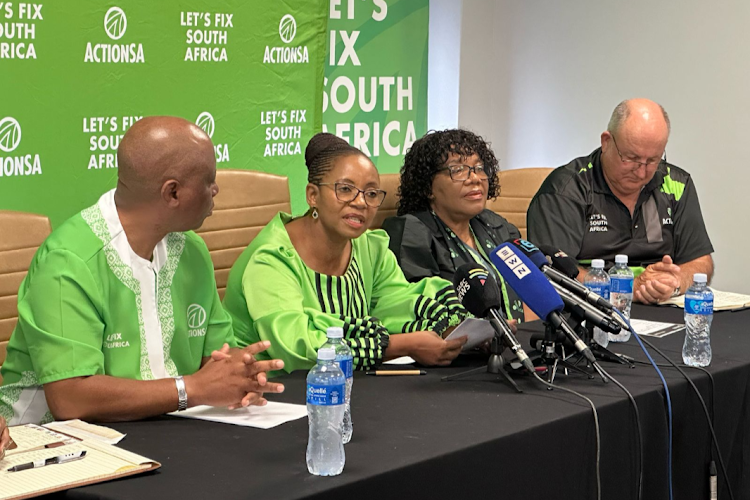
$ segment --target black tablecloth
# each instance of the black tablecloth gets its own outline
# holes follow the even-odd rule
[[[264,430],[171,417],[111,425],[128,436],[120,446],[163,463],[161,470],[129,478],[75,489],[63,494],[65,498],[255,499],[260,498],[473,498],[576,499],[595,498],[595,438],[592,412],[584,402],[560,391],[547,391],[530,377],[515,377],[524,393],[516,394],[507,384],[482,373],[469,380],[444,382],[439,379],[480,363],[470,355],[448,368],[429,368],[426,377],[368,377],[356,372],[353,393],[354,438],[346,447],[346,465],[342,475],[327,479],[310,475],[306,468],[307,419],[302,419]],[[715,413],[715,426],[736,499],[750,499],[750,434],[747,423],[750,391],[750,337],[746,330],[750,312],[716,313],[712,330],[714,391],[706,374],[695,369],[686,369]],[[634,417],[626,397],[615,385],[575,375],[557,377],[560,384],[588,395],[597,406],[601,427],[602,499],[635,499],[636,454]],[[671,393],[674,416],[674,499],[706,499],[708,492],[708,464],[712,457],[710,435],[696,396],[676,370],[663,368]],[[667,431],[663,390],[654,369],[641,364],[634,369],[606,362],[603,366],[632,392],[638,404],[644,433],[644,499],[667,499]],[[273,400],[305,403],[305,372],[283,377],[287,391]],[[633,317],[682,323],[682,309],[635,306]],[[681,359],[682,331],[662,339],[649,339],[676,361]],[[645,360],[634,338],[626,344],[617,344],[614,350]],[[526,326],[519,333],[525,344],[534,326]],[[720,476],[720,498],[727,498]]]

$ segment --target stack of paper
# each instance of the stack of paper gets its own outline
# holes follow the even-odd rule
[[[714,311],[738,310],[750,307],[750,295],[746,295],[730,292],[721,291],[711,288],[714,294]],[[681,295],[659,303],[661,305],[670,305],[684,308],[685,295]]]

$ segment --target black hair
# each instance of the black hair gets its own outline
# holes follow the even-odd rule
[[[402,215],[429,210],[432,193],[432,182],[439,169],[444,167],[451,153],[457,154],[464,159],[476,153],[483,164],[488,176],[488,198],[494,198],[499,194],[498,161],[488,143],[481,137],[469,131],[461,129],[450,129],[441,131],[431,131],[414,143],[405,156],[401,172],[399,192],[398,215]]]
[[[350,145],[344,140],[330,133],[325,133],[321,132],[311,138],[305,150],[305,162],[308,169],[308,182],[314,184],[319,184],[323,176],[332,169],[335,158],[352,155],[361,155],[367,157],[360,150]]]

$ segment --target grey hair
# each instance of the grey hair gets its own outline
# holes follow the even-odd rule
[[[629,107],[630,99],[620,102],[614,109],[607,127],[607,131],[613,134],[617,132],[622,124],[630,115],[630,105]],[[662,105],[657,103],[661,111],[666,124],[668,128],[668,134],[671,133],[671,124],[669,116],[667,112]]]

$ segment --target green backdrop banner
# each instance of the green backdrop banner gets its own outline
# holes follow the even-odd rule
[[[328,0],[292,0],[281,2],[254,0],[117,0],[113,3],[96,0],[54,1],[36,3],[0,2],[0,208],[47,214],[55,225],[92,203],[116,182],[116,149],[124,132],[142,116],[163,114],[177,115],[198,123],[213,139],[219,168],[255,169],[289,176],[292,194],[304,192],[304,147],[311,136],[321,128]]]
[[[323,117],[324,130],[334,133],[369,155],[382,173],[398,171],[402,163],[403,155],[415,140],[426,133],[427,114],[428,35],[429,29],[429,0],[331,0],[329,9],[328,46],[324,86]]]

